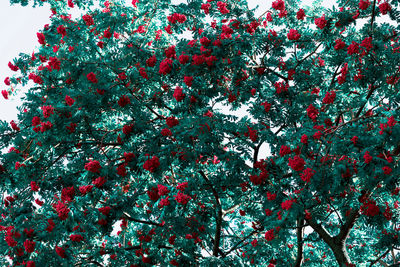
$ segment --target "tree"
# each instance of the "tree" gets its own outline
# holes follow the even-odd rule
[[[24,85],[29,87],[17,121],[1,122],[0,188],[3,195],[0,248],[3,264],[34,266],[227,266],[252,264],[258,266],[367,266],[396,264],[396,250],[400,247],[398,235],[399,224],[400,126],[397,122],[399,115],[400,46],[398,42],[399,1],[338,1],[339,9],[319,7],[301,8],[297,0],[275,0],[258,18],[244,1],[190,1],[176,5],[164,0],[135,1],[101,1],[99,8],[91,1],[33,0],[32,5],[51,4],[52,23],[36,34],[41,47],[31,55],[22,54],[8,66],[17,73],[4,81],[9,88],[1,92],[5,98]],[[71,8],[81,8],[82,16],[76,20],[68,16]],[[391,17],[395,24],[377,22],[379,17]],[[239,116],[237,110],[245,107],[247,116]],[[11,3],[28,4],[27,0],[11,0]]]

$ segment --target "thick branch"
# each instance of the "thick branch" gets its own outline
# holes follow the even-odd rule
[[[360,209],[356,209],[351,211],[344,225],[340,228],[340,232],[339,233],[335,238],[337,241],[344,242],[347,238],[350,232],[357,220],[360,215],[359,210]]]
[[[310,219],[306,219],[308,223],[319,235],[330,247],[335,246],[332,236],[323,228],[321,224],[319,224],[312,218]]]
[[[210,185],[211,189],[216,201],[217,210],[216,223],[216,230],[214,239],[213,256],[218,256],[220,243],[221,235],[222,220],[223,214],[221,205],[217,191],[214,188],[210,182],[208,178],[204,172],[200,170],[199,172],[209,185]]]
[[[304,219],[298,219],[297,222],[298,227],[296,233],[297,231],[297,253],[296,260],[294,266],[295,267],[300,267],[302,263],[303,259],[303,237],[304,223]]]
[[[375,16],[375,12],[376,0],[374,0],[372,6],[372,14],[370,26],[370,32],[371,30],[370,36],[372,36],[373,26]]]

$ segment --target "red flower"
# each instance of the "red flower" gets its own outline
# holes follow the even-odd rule
[[[39,44],[45,45],[45,35],[42,33],[37,33],[37,36]]]
[[[302,138],[301,136],[301,141],[300,142],[304,144],[307,144],[308,142],[308,136],[305,134],[303,134]]]
[[[66,34],[66,30],[64,26],[63,25],[59,25],[57,28],[57,33],[61,34],[63,38]]]
[[[149,196],[150,200],[155,201],[157,201],[160,197],[158,193],[158,188],[156,187],[152,187],[151,189],[147,191],[147,195]]]
[[[128,135],[133,131],[134,125],[132,124],[128,125],[124,125],[122,130],[125,135]]]
[[[226,7],[227,5],[228,4],[220,1],[218,2],[217,3],[218,9],[221,13],[222,14],[226,14],[230,12]]]
[[[157,185],[158,193],[161,197],[162,196],[168,194],[170,192],[166,186],[159,184]]]
[[[5,240],[7,244],[9,247],[13,247],[17,246],[18,243],[15,240],[11,235],[6,235],[5,238]]]
[[[66,128],[69,132],[70,133],[74,133],[76,129],[77,124],[76,123],[72,123],[72,121],[69,126],[66,126]]]
[[[289,162],[288,164],[293,170],[298,171],[302,171],[304,168],[305,163],[304,159],[303,159],[299,156],[294,156],[294,158],[289,158]]]
[[[112,32],[111,34],[110,29],[105,29],[107,30],[104,30],[103,34],[104,38],[107,38],[108,39],[112,37]]]
[[[276,90],[276,93],[279,94],[283,92],[287,92],[289,87],[289,84],[288,84],[283,81],[279,81],[281,82],[275,82],[274,86]]]
[[[320,18],[316,18],[314,21],[318,28],[323,29],[327,24],[327,20],[325,19],[325,15],[324,15]]]
[[[331,92],[327,92],[323,100],[323,103],[326,104],[332,104],[334,101],[336,97],[336,92],[334,91],[329,91]]]
[[[392,171],[392,170],[389,166],[386,166],[382,167],[382,169],[385,175],[389,175]]]
[[[268,172],[266,171],[262,171],[260,175],[251,175],[250,177],[250,181],[255,185],[260,185],[264,183],[265,181],[269,176]]]
[[[367,51],[371,50],[373,48],[372,41],[372,37],[367,37],[363,39],[360,45],[360,46],[364,47]]]
[[[92,17],[93,16],[91,16],[87,14],[85,15],[83,15],[82,18],[85,22],[87,26],[89,26],[94,25],[94,21]]]
[[[180,23],[184,23],[186,20],[186,16],[182,14],[175,13],[167,17],[168,21],[172,24],[175,24],[177,20]]]
[[[175,239],[176,239],[176,235],[174,235],[170,237],[169,238],[168,240],[169,244],[174,245]]]
[[[348,47],[347,52],[347,54],[351,55],[359,53],[359,44],[357,42],[353,41],[352,42]]]
[[[39,187],[35,181],[31,181],[30,186],[31,186],[31,190],[34,192],[35,192],[39,191]]]
[[[377,206],[375,201],[373,200],[366,200],[361,207],[361,210],[362,214],[373,217],[374,216],[378,215],[380,211],[379,212],[379,207]]]
[[[285,4],[283,0],[277,0],[272,3],[272,8],[276,10],[280,10],[281,11],[285,9]]]
[[[55,226],[55,224],[53,220],[51,219],[49,219],[47,220],[48,224],[47,228],[45,230],[49,232],[52,232]]]
[[[196,55],[196,54],[192,56],[193,64],[196,65],[200,65],[204,63],[205,62],[205,58],[204,55]]]
[[[270,201],[272,201],[276,199],[277,194],[273,193],[267,192],[267,199]]]
[[[189,87],[193,86],[192,85],[193,80],[194,80],[192,76],[184,76],[184,83]]]
[[[279,155],[282,157],[291,153],[292,152],[290,148],[291,147],[285,146],[287,145],[282,145],[280,149]]]
[[[99,177],[95,179],[92,183],[94,185],[98,188],[102,187],[105,184],[106,180],[104,177]]]
[[[117,174],[123,177],[124,177],[128,174],[127,173],[126,169],[125,164],[121,164],[123,165],[119,165],[117,168]]]
[[[289,199],[281,203],[281,208],[284,210],[289,210],[294,202],[296,202],[296,200]]]
[[[161,130],[161,135],[166,136],[172,136],[172,133],[170,129],[166,128],[165,128]]]
[[[98,81],[95,74],[93,72],[89,72],[91,73],[87,74],[87,78],[90,82],[95,83],[99,82]]]
[[[172,68],[172,60],[168,58],[164,59],[160,64],[159,69],[159,73],[163,75],[169,74],[171,72]]]
[[[42,106],[41,108],[43,113],[43,117],[46,118],[50,117],[53,113],[54,115],[54,108],[51,106]]]
[[[353,142],[354,146],[358,140],[358,137],[357,136],[353,136],[351,140]]]
[[[186,95],[183,92],[183,88],[182,88],[178,86],[177,86],[175,90],[174,91],[173,97],[177,100],[176,101],[180,102],[184,99]]]
[[[154,67],[157,61],[157,59],[155,55],[153,55],[153,56],[147,59],[146,62],[147,66],[152,67]]]
[[[267,216],[271,216],[272,215],[272,211],[269,209],[265,209],[265,215]]]
[[[145,70],[145,68],[141,68],[139,69],[139,73],[144,79],[148,79],[148,75]]]
[[[305,168],[302,174],[300,174],[301,179],[305,182],[310,182],[310,180],[314,175],[317,172],[315,171],[310,168],[306,168],[306,170]]]
[[[60,70],[61,68],[61,63],[58,59],[57,57],[50,57],[49,59],[48,66],[55,70]]]
[[[166,124],[167,124],[169,128],[171,128],[179,124],[179,121],[174,117],[167,117],[166,120]]]
[[[70,235],[70,240],[75,242],[79,242],[84,240],[83,236],[78,234],[75,235],[73,234]]]
[[[211,6],[211,4],[207,3],[204,4],[204,2],[201,6],[201,8],[207,16],[208,13],[209,15],[209,10]]]
[[[305,16],[305,13],[303,9],[299,9],[297,13],[296,14],[298,20],[303,20]]]
[[[155,171],[160,165],[159,158],[157,156],[153,156],[152,158],[147,160],[143,165],[143,168],[151,172],[155,172]]]
[[[124,95],[120,97],[118,101],[118,105],[121,107],[125,107],[127,105],[131,103],[130,98],[128,96]]]
[[[359,8],[362,10],[366,10],[370,5],[370,4],[369,0],[363,1],[365,0],[360,0],[359,4]]]
[[[176,55],[175,46],[171,46],[166,49],[165,50],[165,54],[167,58],[176,58]]]
[[[395,126],[397,122],[394,118],[393,116],[392,116],[388,118],[387,124],[390,128],[391,127]]]
[[[84,168],[89,171],[94,173],[98,173],[101,168],[102,168],[99,162],[100,161],[94,160],[95,161],[89,160],[89,162],[85,164]]]
[[[307,111],[307,113],[308,117],[314,121],[315,121],[319,113],[318,109],[317,109],[311,104],[310,104],[306,111]]]
[[[103,207],[102,207],[98,209],[99,212],[106,216],[108,216],[111,210],[111,207],[107,206]]]
[[[5,97],[3,98],[7,100],[8,98],[8,91],[6,90],[2,90],[2,92],[1,92],[3,97]]]
[[[6,77],[4,81],[4,82],[8,87],[10,85],[10,81],[9,77]]]
[[[40,206],[41,206],[45,203],[44,202],[38,199],[35,199],[35,203]]]
[[[63,202],[59,201],[58,200],[57,204],[54,204],[54,206],[57,212],[60,219],[61,220],[66,220],[70,211],[70,209],[69,209],[65,206]]]
[[[265,238],[267,241],[271,241],[275,238],[274,233],[274,229],[271,229],[265,233]]]
[[[182,54],[181,56],[180,54],[178,61],[179,59],[180,64],[184,65],[185,64],[189,61],[190,57],[188,55]]]
[[[72,106],[74,103],[76,101],[69,96],[67,94],[65,97],[65,101],[68,106]]]
[[[337,50],[343,49],[346,45],[346,43],[341,40],[343,39],[337,39],[336,38],[335,43],[334,49]]]
[[[379,9],[382,15],[386,15],[390,10],[391,12],[391,7],[389,3],[385,2],[384,2],[379,5]]]
[[[79,187],[79,191],[80,191],[82,195],[86,195],[86,193],[91,192],[93,188],[93,185],[87,185],[85,186],[81,186]]]
[[[62,201],[65,202],[70,202],[74,199],[75,191],[74,186],[70,186],[72,187],[66,187],[62,189],[61,198]]]
[[[320,131],[318,131],[314,133],[313,138],[316,139],[320,139],[322,135],[322,132]]]
[[[62,258],[66,258],[65,251],[65,249],[61,247],[56,246],[55,249],[57,254]]]
[[[367,165],[368,164],[372,161],[373,157],[371,155],[370,157],[369,151],[366,151],[363,157],[364,157],[364,161]]]
[[[43,82],[42,78],[39,76],[33,73],[30,73],[28,77],[29,79],[33,80],[34,83],[38,84],[42,84]]]
[[[130,162],[135,158],[135,154],[131,152],[124,152],[124,156],[125,160],[126,163]]]
[[[190,196],[185,194],[181,192],[178,192],[177,195],[174,196],[175,200],[179,203],[183,205],[186,205],[189,201],[191,198]]]
[[[299,40],[301,36],[298,32],[298,31],[294,29],[290,29],[289,33],[287,35],[288,39],[291,40]]]
[[[25,248],[25,251],[28,253],[30,253],[34,252],[35,247],[36,243],[37,242],[31,241],[27,239],[28,240],[25,240],[23,244]]]
[[[171,25],[166,26],[168,27],[164,27],[165,31],[169,34],[172,34]]]
[[[12,120],[10,123],[12,129],[16,131],[19,131],[20,129],[14,121]]]
[[[12,71],[18,71],[19,70],[18,66],[14,65],[10,62],[9,61],[8,66]]]

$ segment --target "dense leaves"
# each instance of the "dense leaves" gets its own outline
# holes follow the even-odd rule
[[[164,0],[136,1],[95,1],[98,8],[89,1],[34,0],[32,4],[50,4],[53,14],[50,24],[37,34],[39,48],[31,54],[23,54],[8,65],[16,74],[6,79],[2,94],[6,100],[21,86],[29,87],[17,121],[1,122],[0,188],[3,193],[0,250],[3,264],[38,266],[106,266],[228,266],[253,264],[257,266],[359,266],[396,262],[394,251],[400,247],[398,233],[400,126],[398,122],[400,97],[399,92],[400,66],[398,25],[378,22],[378,18],[398,18],[399,1],[339,1],[339,8],[301,7],[293,0],[275,0],[259,18],[241,1],[190,1],[176,5]],[[72,8],[81,8],[82,16],[74,20],[68,14]],[[29,1],[11,1],[25,6]]]

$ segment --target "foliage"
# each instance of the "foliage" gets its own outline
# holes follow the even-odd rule
[[[176,266],[364,266],[397,260],[389,252],[398,249],[400,152],[399,93],[400,66],[398,25],[378,22],[379,17],[398,18],[398,2],[339,1],[340,8],[329,9],[318,6],[300,8],[299,1],[276,1],[258,18],[244,1],[209,1],[192,0],[177,5],[165,0],[135,1],[78,1],[34,0],[31,5],[50,4],[53,13],[50,24],[37,34],[40,48],[31,55],[23,54],[8,65],[17,73],[4,81],[9,88],[1,92],[6,99],[22,86],[29,87],[16,122],[1,122],[0,187],[3,194],[0,249],[3,264],[34,266],[145,266],[149,265]],[[72,8],[81,8],[82,16],[76,19],[67,16]],[[28,5],[29,1],[11,0],[12,4]],[[239,110],[246,110],[246,116],[241,116]]]

